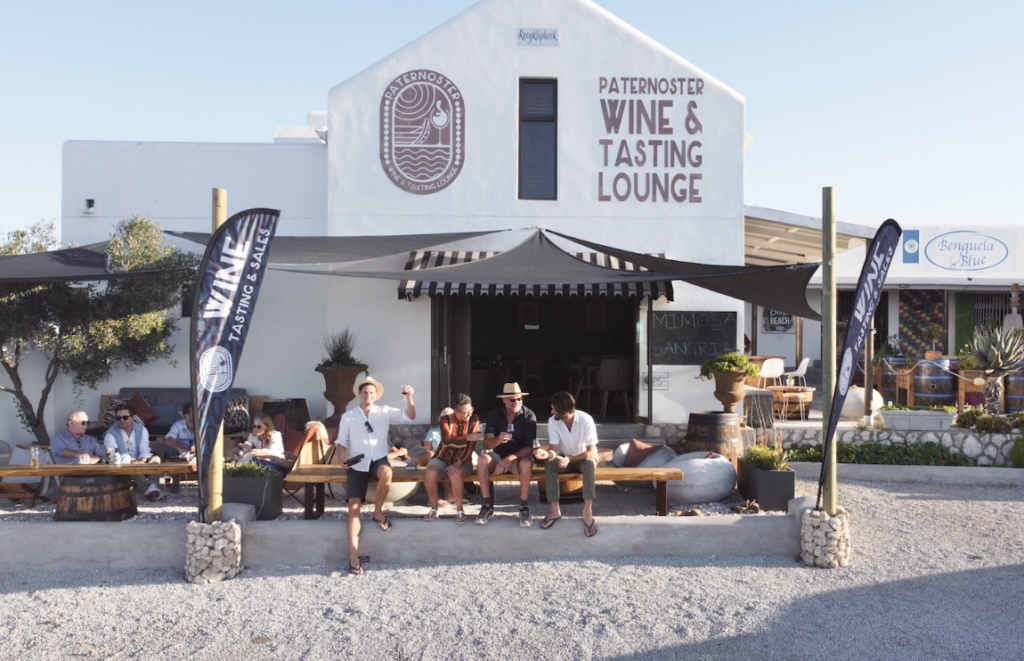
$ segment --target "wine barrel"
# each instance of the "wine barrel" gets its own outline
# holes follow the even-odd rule
[[[62,478],[55,502],[54,521],[123,521],[138,514],[137,501],[132,479],[128,476],[67,476]]]
[[[882,382],[881,393],[885,401],[889,402],[893,402],[897,401],[897,388],[896,369],[902,369],[905,365],[905,358],[901,357],[887,356],[886,361],[880,368],[876,368],[882,370]]]
[[[714,452],[723,456],[730,460],[735,467],[743,453],[743,447],[739,418],[735,413],[711,412],[692,412],[689,416],[683,449],[684,453],[703,451]]]
[[[957,390],[953,375],[949,373],[950,361],[946,359],[919,363],[914,370],[914,390],[915,404],[922,407],[935,406],[955,406]]]
[[[1006,412],[1009,413],[1013,412],[1024,411],[1024,374],[1018,372],[1004,377],[1004,381],[1006,405]]]

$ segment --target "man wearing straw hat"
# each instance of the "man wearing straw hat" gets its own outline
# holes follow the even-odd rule
[[[350,574],[363,574],[358,554],[358,545],[361,528],[360,512],[371,478],[376,480],[374,520],[383,532],[392,528],[392,522],[383,515],[382,508],[391,484],[392,470],[388,460],[389,446],[388,436],[390,424],[402,422],[412,423],[417,415],[413,399],[414,389],[410,386],[403,386],[401,393],[406,399],[406,410],[373,404],[384,394],[384,387],[369,375],[354,385],[353,391],[359,400],[359,405],[354,409],[345,413],[340,420],[336,444],[342,448],[342,460],[363,456],[359,461],[348,468],[346,475],[346,485],[348,504],[348,521],[347,526],[350,549]]]
[[[498,398],[502,400],[502,405],[492,410],[488,415],[483,441],[484,451],[478,458],[478,479],[483,501],[477,520],[477,524],[486,524],[493,514],[494,498],[489,475],[517,471],[520,479],[519,523],[523,528],[532,524],[528,504],[529,490],[532,478],[533,461],[532,456],[537,430],[537,419],[533,411],[523,405],[523,396],[530,394],[522,392],[518,383],[506,383]]]

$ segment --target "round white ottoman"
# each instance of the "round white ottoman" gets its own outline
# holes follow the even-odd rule
[[[708,459],[708,452],[690,452],[682,455],[666,463],[664,467],[679,468],[683,473],[683,481],[668,481],[667,486],[669,505],[676,505],[713,502],[723,500],[732,494],[736,483],[736,472],[730,460],[716,453],[711,453],[712,457]]]

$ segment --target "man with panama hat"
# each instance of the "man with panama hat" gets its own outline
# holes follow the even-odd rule
[[[503,403],[489,413],[484,432],[484,451],[478,458],[478,479],[483,501],[477,520],[477,524],[486,524],[493,514],[494,498],[489,475],[517,471],[520,478],[520,501],[519,508],[520,526],[527,527],[532,524],[528,503],[529,490],[532,478],[533,461],[532,457],[537,431],[537,419],[533,411],[523,405],[523,397],[529,393],[522,392],[518,383],[504,383],[503,392],[498,397]]]
[[[374,403],[384,395],[384,386],[368,375],[354,385],[353,390],[359,401],[359,406],[345,413],[340,419],[336,444],[342,448],[342,458],[363,456],[358,462],[348,468],[346,475],[346,487],[348,503],[348,521],[347,525],[350,549],[350,573],[363,574],[358,555],[358,544],[361,527],[360,516],[362,503],[365,498],[370,478],[376,478],[375,503],[373,519],[384,532],[392,527],[391,521],[383,515],[382,508],[391,484],[392,472],[388,458],[390,448],[388,438],[390,424],[402,422],[412,423],[417,415],[413,397],[414,389],[410,386],[403,386],[401,393],[407,398],[405,411],[388,406]]]

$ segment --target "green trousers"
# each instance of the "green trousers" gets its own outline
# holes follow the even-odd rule
[[[546,488],[548,501],[552,503],[560,500],[559,474],[572,473],[578,473],[582,475],[583,481],[582,495],[584,500],[594,500],[596,495],[596,485],[595,470],[597,461],[593,459],[585,459],[578,462],[570,462],[566,468],[560,468],[556,459],[547,459],[545,463]]]

